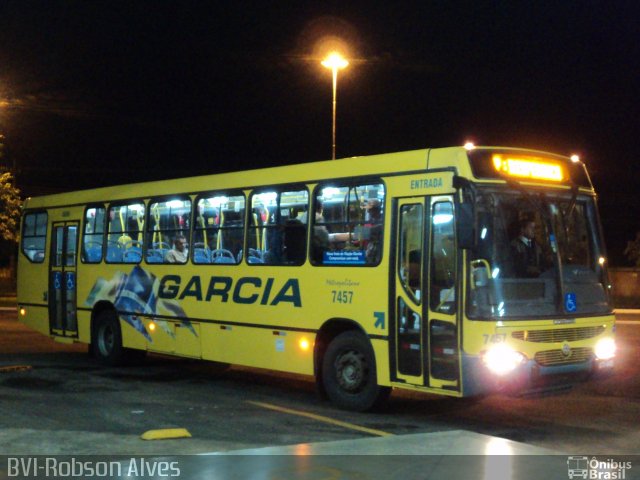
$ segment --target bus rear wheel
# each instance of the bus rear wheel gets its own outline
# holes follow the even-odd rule
[[[324,388],[331,401],[341,408],[354,411],[363,411],[379,409],[385,404],[390,392],[390,388],[377,385],[377,378],[374,352],[367,338],[359,332],[347,331],[337,336],[329,345],[323,359],[322,378]]]

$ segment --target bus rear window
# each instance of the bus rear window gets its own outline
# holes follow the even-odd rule
[[[22,251],[29,261],[35,263],[40,263],[44,262],[45,256],[45,248],[47,232],[47,212],[40,212],[38,213],[29,213],[25,214],[23,222],[23,228],[21,244]]]

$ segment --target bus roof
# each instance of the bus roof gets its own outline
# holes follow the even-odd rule
[[[26,209],[128,199],[177,194],[185,192],[193,193],[296,183],[312,183],[332,178],[341,178],[375,176],[431,170],[436,169],[455,168],[458,175],[473,178],[465,146],[425,149],[347,158],[223,173],[119,185],[27,198],[23,207]],[[508,150],[536,154],[568,161],[570,159],[555,154],[533,150],[508,148]],[[505,147],[476,147],[475,150],[505,150]]]

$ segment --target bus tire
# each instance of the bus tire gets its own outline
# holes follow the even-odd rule
[[[370,343],[364,335],[355,331],[347,331],[337,336],[329,345],[324,356],[322,366],[322,382],[329,399],[339,407],[350,411],[365,411],[378,409],[384,406],[391,390],[389,387],[382,387],[377,384],[377,377],[374,352]]]
[[[126,349],[122,344],[122,336],[119,319],[114,311],[108,310],[104,310],[97,315],[92,332],[92,352],[97,361],[107,366],[121,366],[143,358],[146,352]]]

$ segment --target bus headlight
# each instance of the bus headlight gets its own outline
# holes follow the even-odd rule
[[[594,350],[597,360],[606,360],[610,359],[614,357],[616,352],[616,347],[615,340],[610,337],[600,339],[597,343]]]
[[[520,365],[526,361],[525,355],[512,349],[512,348],[505,344],[495,344],[482,354],[482,359],[487,368],[493,373],[500,376],[506,375],[511,372]]]

